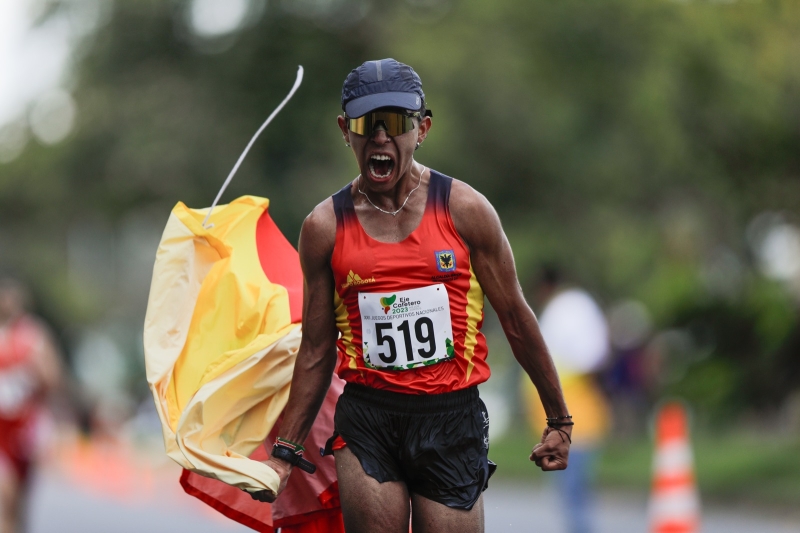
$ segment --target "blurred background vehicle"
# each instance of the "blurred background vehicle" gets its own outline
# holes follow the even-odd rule
[[[560,264],[566,277],[592,295],[608,320],[609,356],[593,373],[609,402],[612,422],[596,467],[601,506],[616,494],[648,492],[651,460],[650,413],[662,398],[681,397],[692,407],[697,474],[704,503],[799,520],[790,509],[800,493],[800,6],[792,0],[709,1],[453,0],[18,0],[0,3],[0,274],[13,274],[32,289],[34,309],[53,328],[75,391],[71,423],[58,424],[34,507],[33,531],[44,531],[51,496],[66,487],[86,487],[122,505],[146,504],[177,476],[164,462],[160,432],[144,377],[141,333],[156,245],[173,204],[207,207],[249,138],[290,88],[298,64],[305,66],[305,84],[252,150],[222,201],[247,193],[269,197],[272,217],[292,243],[312,206],[340,188],[356,172],[335,125],[342,80],[350,69],[368,59],[391,57],[413,65],[423,80],[435,124],[418,160],[479,188],[498,209],[536,312],[534,286],[541,264]],[[526,457],[535,436],[527,427],[519,376],[491,309],[485,323],[494,375],[482,390],[492,417],[492,456],[499,465],[496,483],[541,483]]]

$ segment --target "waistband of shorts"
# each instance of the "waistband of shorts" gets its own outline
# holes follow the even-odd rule
[[[412,413],[429,412],[441,412],[453,410],[473,405],[479,398],[478,388],[476,386],[451,392],[436,394],[406,394],[383,390],[352,383],[346,383],[342,396],[350,400],[391,411]]]

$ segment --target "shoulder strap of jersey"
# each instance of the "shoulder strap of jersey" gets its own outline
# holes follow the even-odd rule
[[[449,199],[452,182],[452,178],[431,169],[430,172],[429,194],[428,198],[430,203],[432,203],[436,212],[445,213],[449,213]]]
[[[337,228],[341,227],[344,223],[346,219],[350,217],[354,212],[354,206],[351,194],[351,188],[352,184],[350,182],[332,196],[333,204],[337,222]]]

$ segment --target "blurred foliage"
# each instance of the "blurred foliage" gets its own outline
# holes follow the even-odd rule
[[[762,434],[718,433],[720,434],[698,434],[692,443],[698,484],[703,501],[734,501],[744,504],[757,504],[762,508],[785,506],[793,503],[800,488],[800,441],[794,438],[772,436],[766,440]],[[653,444],[648,440],[627,442],[614,442],[604,450],[599,462],[598,481],[605,486],[635,490],[638,494],[646,494],[650,487]],[[756,448],[761,451],[757,455],[752,452]]]
[[[117,228],[143,220],[160,227],[177,200],[198,207],[208,205],[251,135],[290,88],[297,64],[305,66],[305,82],[291,104],[257,142],[222,201],[247,193],[270,197],[272,216],[294,242],[304,215],[358,172],[334,124],[344,75],[365,60],[390,56],[411,64],[421,75],[435,125],[418,157],[424,163],[472,184],[492,201],[503,219],[525,286],[543,261],[557,262],[605,303],[636,297],[649,307],[659,328],[689,328],[705,351],[690,364],[680,382],[664,384],[665,390],[684,394],[711,413],[775,407],[800,383],[798,304],[782,285],[762,278],[744,236],[747,223],[763,211],[783,212],[796,221],[800,198],[800,4],[792,0],[757,0],[740,2],[604,0],[462,0],[292,0],[254,1],[253,19],[234,34],[208,39],[194,35],[187,21],[188,1],[116,0],[110,21],[83,43],[76,56],[73,93],[79,111],[78,128],[66,141],[50,148],[31,142],[19,159],[0,167],[0,267],[16,269],[32,280],[50,317],[63,326],[92,324],[115,314],[141,321],[146,290],[127,296],[70,278],[68,255],[70,231],[77,225]],[[719,267],[719,254],[732,257],[734,268]],[[53,14],[65,3],[53,0]]]
[[[800,341],[798,337],[796,304],[776,284],[763,281],[752,281],[740,301],[730,302],[711,300],[703,302],[689,301],[684,308],[676,313],[674,320],[687,326],[695,338],[705,342],[708,356],[695,363],[680,380],[667,387],[668,393],[685,398],[698,409],[707,422],[718,424],[738,412],[750,407],[762,410],[780,404],[787,394],[800,385],[800,362],[797,357]]]

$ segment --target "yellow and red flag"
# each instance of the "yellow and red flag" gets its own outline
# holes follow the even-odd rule
[[[335,468],[331,457],[316,458],[317,471],[313,476],[295,475],[277,503],[271,506],[251,499],[245,492],[278,491],[278,475],[261,461],[267,457],[264,445],[287,403],[296,354],[300,343],[303,281],[298,254],[268,215],[269,200],[248,195],[215,208],[204,226],[208,210],[195,210],[178,203],[170,215],[157,252],[144,330],[147,377],[161,421],[167,454],[185,469],[181,481],[184,489],[226,515],[258,531],[271,532],[275,528],[299,524],[314,518],[340,522]],[[332,431],[333,408],[343,385],[336,377],[305,446],[309,450],[319,449]]]

